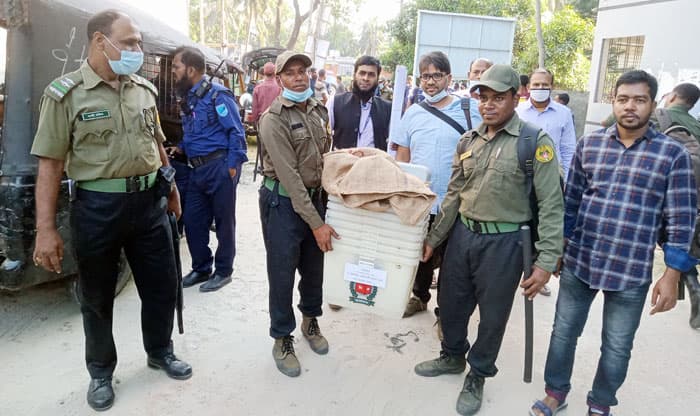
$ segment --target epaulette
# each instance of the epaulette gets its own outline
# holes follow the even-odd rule
[[[136,74],[132,74],[131,76],[130,74],[131,79],[136,83],[149,89],[156,96],[158,96],[158,90],[151,82],[140,76]]]
[[[271,104],[269,108],[268,109],[269,112],[273,114],[280,115],[283,105],[278,99],[275,99]]]
[[[460,137],[457,148],[457,152],[461,154],[465,152],[475,137],[477,137],[478,133],[477,129],[473,129],[467,131]]]
[[[68,93],[74,88],[83,82],[81,71],[77,70],[54,80],[45,88],[44,95],[53,99],[58,102],[61,102]]]

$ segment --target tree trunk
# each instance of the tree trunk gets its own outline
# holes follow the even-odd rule
[[[541,16],[541,0],[535,0],[535,15],[536,35],[538,47],[538,64],[539,68],[544,68],[545,62],[545,48],[542,29]]]
[[[274,33],[273,37],[274,45],[277,47],[281,47],[281,38],[280,40],[281,32],[281,9],[283,0],[278,0],[277,3]]]
[[[295,12],[294,26],[290,35],[286,48],[292,50],[296,44],[299,34],[301,26],[308,18],[312,12],[317,9],[320,3],[320,0],[314,0],[309,10],[305,14],[300,14],[299,5],[298,0],[293,0]]]
[[[199,42],[202,44],[206,44],[205,34],[204,21],[204,0],[200,0],[199,7],[199,21],[200,37]]]

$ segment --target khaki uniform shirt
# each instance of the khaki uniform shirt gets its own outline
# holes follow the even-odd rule
[[[526,176],[519,166],[517,151],[517,143],[522,123],[516,113],[507,124],[491,139],[487,136],[484,124],[462,136],[453,160],[452,173],[447,192],[434,226],[427,238],[429,246],[436,247],[445,240],[458,215],[482,222],[527,223],[532,217],[526,186]],[[563,249],[563,230],[564,208],[558,163],[551,138],[541,131],[537,141],[537,149],[534,161],[534,174],[533,183],[538,203],[539,217],[537,250],[539,254],[535,264],[546,271],[554,271]]]
[[[666,109],[671,119],[672,123],[682,126],[688,129],[693,136],[700,141],[700,122],[689,114],[688,110],[685,106],[680,104],[670,106]]]
[[[137,75],[121,76],[120,88],[116,90],[99,77],[86,61],[79,69],[53,81],[45,90],[41,100],[38,126],[31,151],[32,155],[65,161],[65,169],[68,177],[77,181],[86,181],[102,178],[118,178],[149,174],[162,166],[157,144],[163,142],[165,138],[162,131],[156,106],[157,89],[148,81]]]
[[[320,188],[323,166],[323,155],[330,150],[330,139],[327,108],[314,99],[308,99],[305,113],[298,105],[279,95],[261,118],[259,124],[259,132],[262,146],[263,175],[279,181],[288,193],[295,211],[313,230],[325,224],[312,203],[308,188]]]

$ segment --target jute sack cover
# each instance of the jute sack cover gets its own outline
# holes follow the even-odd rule
[[[404,224],[415,225],[428,214],[437,196],[418,178],[403,171],[389,154],[383,151],[372,148],[356,148],[333,151],[324,155],[324,167],[322,177],[322,186],[329,194],[339,197],[345,206],[352,208],[360,208],[378,212],[393,211]]]

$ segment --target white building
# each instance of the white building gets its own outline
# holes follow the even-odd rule
[[[700,85],[700,55],[697,51],[696,43],[700,36],[700,25],[698,21],[700,14],[700,0],[600,0],[592,57],[591,74],[589,87],[590,93],[585,130],[587,132],[600,128],[600,122],[612,112],[611,101],[616,80],[622,73],[634,69],[642,69],[656,76],[659,81],[658,100],[680,82],[692,82]],[[696,114],[700,111],[700,106],[696,106],[691,113]]]

